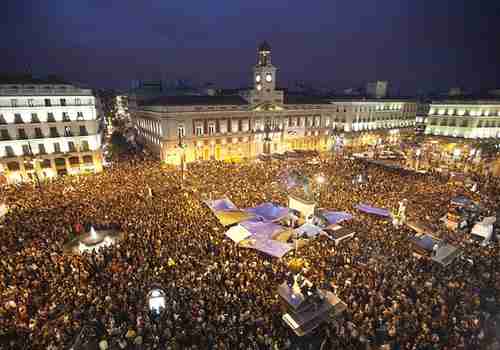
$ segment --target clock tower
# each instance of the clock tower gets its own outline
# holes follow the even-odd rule
[[[269,44],[265,41],[259,45],[258,50],[257,64],[253,67],[253,89],[249,91],[250,103],[257,105],[265,103],[279,104],[283,104],[283,92],[276,90],[276,76],[277,68],[271,64],[271,49]]]
[[[258,48],[258,60],[256,65],[254,68],[254,89],[260,92],[267,92],[274,91],[276,86],[276,73],[277,69],[271,63],[271,49],[268,43],[264,41]]]

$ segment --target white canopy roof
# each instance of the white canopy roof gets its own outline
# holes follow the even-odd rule
[[[239,224],[234,226],[233,226],[224,234],[236,243],[238,243],[246,239],[251,236],[251,234],[246,228]]]

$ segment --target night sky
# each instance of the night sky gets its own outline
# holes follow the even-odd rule
[[[283,0],[164,0],[158,1],[136,0],[5,0],[0,11],[0,72],[22,71],[30,67],[35,74],[55,73],[73,81],[89,84],[96,87],[129,88],[132,79],[189,79],[199,83],[209,81],[224,87],[238,87],[250,84],[251,67],[256,61],[256,47],[261,40],[267,40],[273,48],[273,63],[279,68],[277,85],[285,87],[297,80],[305,80],[315,85],[336,88],[358,87],[373,79],[389,80],[396,91],[405,94],[413,94],[420,90],[435,90],[458,86],[471,90],[499,87],[500,45],[500,1],[476,0],[348,0],[311,0],[307,1]]]

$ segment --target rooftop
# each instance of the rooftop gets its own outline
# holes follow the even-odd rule
[[[139,104],[145,106],[183,106],[196,105],[200,106],[205,105],[246,105],[247,103],[243,98],[237,95],[207,96],[183,95],[177,96],[164,96],[156,98],[150,99]]]
[[[52,84],[56,84],[60,85],[62,84],[66,85],[70,85],[68,82],[54,75],[50,75],[44,78],[36,78],[29,74],[12,74],[0,73],[0,84],[14,84],[29,85]]]

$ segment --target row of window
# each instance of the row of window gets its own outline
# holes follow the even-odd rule
[[[32,148],[31,144],[22,145],[22,154],[18,155],[28,156],[32,156],[36,154],[44,155],[48,153],[44,144],[41,143],[36,145],[36,149]],[[90,149],[88,141],[82,140],[78,148],[73,141],[69,141],[67,144],[67,152],[86,152],[90,151]],[[5,151],[4,153],[5,157],[14,157],[18,156],[14,151],[13,147],[8,145],[4,147]],[[52,152],[49,152],[55,154],[62,153],[61,149],[61,145],[58,141],[52,144]]]
[[[27,114],[24,119],[20,113],[14,113],[13,124],[37,123],[41,123],[43,122],[52,123],[60,121],[65,122],[77,121],[81,121],[85,120],[83,112],[77,112],[73,119],[68,112],[62,112],[61,119],[57,120],[56,119],[53,112],[48,112],[45,120],[40,120],[40,119],[37,113],[31,113],[28,120]],[[0,114],[0,125],[8,124],[3,114]]]
[[[79,157],[70,157],[68,160],[71,166],[77,166],[81,164],[88,165],[93,165],[93,159],[91,155],[86,155],[82,157],[82,164]],[[6,164],[9,171],[19,171],[21,168],[19,161],[11,161]],[[48,169],[52,168],[52,161],[49,159],[45,159],[40,161],[40,167],[43,169]],[[56,167],[66,166],[66,160],[63,158],[57,158],[53,160]],[[26,170],[33,170],[33,163],[27,161],[23,163]]]
[[[472,127],[472,121],[468,119],[458,119],[460,120],[454,119],[440,119],[442,120],[435,119],[431,119],[429,123],[432,126],[440,125],[441,126],[453,126],[468,127]],[[476,125],[475,127],[483,128],[481,127],[490,128],[500,127],[500,121],[488,121],[478,120]]]
[[[290,117],[282,119],[271,119],[264,122],[264,125],[261,120],[256,120],[254,130],[260,131],[264,131],[267,127],[271,130],[280,130],[287,127],[316,127],[321,127],[321,117],[318,116],[314,117]],[[195,122],[195,127],[194,134],[197,136],[201,136],[205,134],[212,135],[218,133],[227,133],[227,124],[223,121],[208,121],[206,130],[203,122]],[[244,132],[249,132],[249,120],[234,120],[229,123],[232,134],[233,133]],[[401,120],[400,116],[396,115],[388,115],[388,116],[376,118],[365,118],[358,120],[353,120],[352,123],[363,123],[381,121]],[[332,123],[346,123],[346,118],[342,117],[335,117],[332,121]],[[178,135],[185,136],[185,129],[184,125],[178,125]],[[330,127],[330,118],[325,118],[326,127]]]
[[[75,135],[72,128],[69,125],[64,128],[63,134],[60,134],[57,127],[51,127],[48,129],[49,133],[47,134],[43,133],[42,129],[39,127],[34,128],[34,133],[30,135],[27,134],[25,129],[21,128],[17,129],[17,135],[16,139],[23,140],[23,139],[42,138],[48,137],[53,138],[60,137],[89,136],[86,126],[80,124],[78,135]],[[4,129],[0,129],[0,141],[4,141],[13,140],[8,130]]]
[[[44,107],[61,106],[68,106],[72,105],[77,106],[85,104],[88,105],[92,105],[92,99],[87,99],[83,102],[81,98],[68,99],[66,98],[54,99],[48,98],[40,99],[36,99],[30,98],[23,100],[16,98],[10,99],[10,107],[39,107],[46,106]]]
[[[476,109],[454,108],[430,108],[429,115],[436,115],[459,116],[500,116],[500,109],[496,110],[482,109]]]

